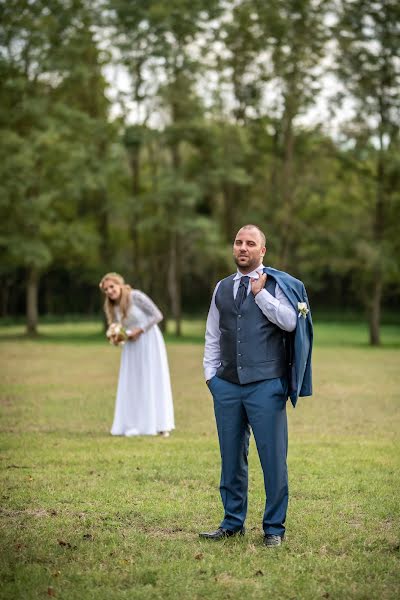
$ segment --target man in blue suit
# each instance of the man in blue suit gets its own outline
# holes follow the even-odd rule
[[[266,499],[263,521],[264,543],[267,547],[279,546],[284,538],[288,499],[286,402],[289,396],[294,406],[298,397],[312,395],[311,362],[313,330],[307,295],[303,283],[286,273],[262,265],[266,249],[265,235],[256,225],[244,225],[237,234],[232,248],[238,271],[219,282],[214,290],[207,321],[204,360],[205,377],[213,398],[221,455],[221,475],[220,490],[225,516],[216,531],[200,533],[200,537],[216,541],[245,532],[244,524],[247,512],[248,476],[248,454],[250,427],[253,432],[264,476]]]

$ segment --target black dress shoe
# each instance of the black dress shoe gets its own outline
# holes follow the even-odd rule
[[[263,544],[268,547],[280,546],[284,540],[284,536],[282,536],[271,534],[265,534],[264,537]]]
[[[219,527],[216,531],[210,532],[205,532],[199,533],[199,537],[205,539],[216,541],[237,535],[245,535],[245,529],[244,527],[239,530],[235,531]]]

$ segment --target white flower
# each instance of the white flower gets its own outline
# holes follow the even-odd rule
[[[123,345],[126,339],[127,339],[127,335],[125,330],[120,323],[111,323],[107,330],[106,335],[112,345]]]
[[[304,302],[298,302],[298,308],[299,312],[298,314],[298,318],[302,317],[305,319],[309,311],[309,310],[306,303]]]

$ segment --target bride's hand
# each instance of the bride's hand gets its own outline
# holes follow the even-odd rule
[[[132,341],[136,341],[140,336],[143,332],[144,333],[143,329],[139,328],[135,328],[133,329],[132,329],[128,337],[128,339]]]

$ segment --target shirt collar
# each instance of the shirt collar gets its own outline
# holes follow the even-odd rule
[[[234,279],[235,281],[246,275],[250,277],[251,278],[258,279],[260,276],[260,271],[264,270],[264,266],[262,263],[259,267],[251,272],[246,274],[241,273],[238,268],[236,275],[235,273]]]

